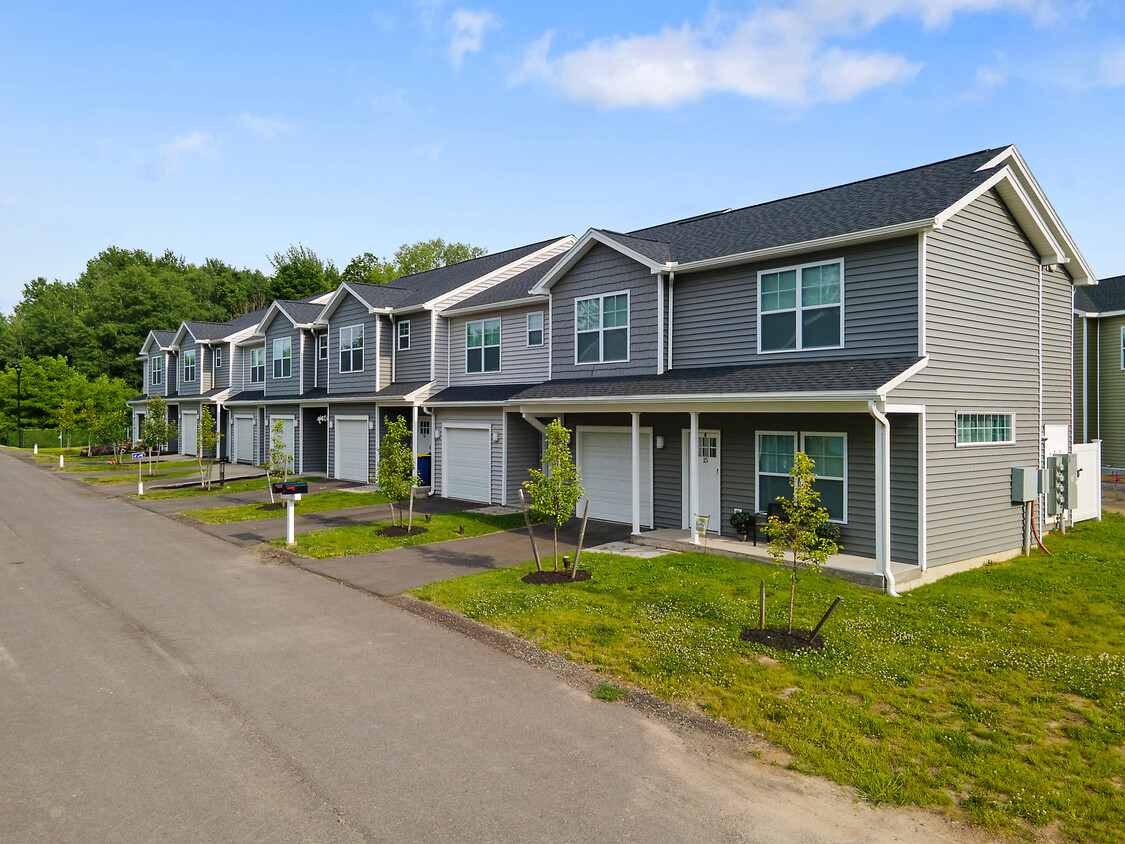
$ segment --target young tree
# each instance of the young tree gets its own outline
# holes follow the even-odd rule
[[[385,431],[381,444],[376,479],[377,484],[381,492],[388,496],[391,510],[391,523],[395,524],[394,503],[410,499],[410,513],[407,529],[408,535],[412,527],[413,489],[422,483],[416,472],[413,454],[409,445],[410,433],[404,417],[400,415],[395,420],[384,417]],[[401,527],[402,515],[400,506],[398,523]]]
[[[204,452],[210,450],[213,455],[221,436],[216,429],[215,418],[211,412],[210,406],[204,405],[200,412],[197,428],[197,444],[196,453],[201,479],[201,486],[205,489],[211,489],[211,474],[214,461],[214,457],[207,458],[206,470],[204,466]]]
[[[581,484],[580,467],[576,466],[570,448],[570,431],[556,419],[548,425],[542,470],[529,469],[531,480],[524,482],[523,486],[531,496],[533,513],[539,518],[551,523],[554,533],[554,568],[558,570],[558,530],[574,513],[578,500],[583,496],[585,491]]]
[[[92,456],[92,449],[95,430],[99,428],[100,418],[96,402],[93,398],[87,398],[84,403],[80,415],[80,420],[82,424],[86,429],[88,434],[88,443],[87,456]]]
[[[765,527],[769,543],[768,553],[777,564],[787,570],[790,586],[788,632],[792,633],[794,603],[797,584],[807,572],[819,572],[827,559],[838,552],[838,546],[832,538],[822,535],[823,527],[828,524],[829,514],[827,509],[819,505],[820,495],[815,489],[814,461],[803,452],[797,452],[793,467],[789,470],[792,497],[778,496],[783,512],[781,516],[771,514]]]
[[[166,408],[163,398],[159,396],[153,396],[148,403],[148,409],[142,429],[142,442],[150,451],[149,472],[153,475],[155,459],[167,446],[170,440],[177,435],[176,425],[168,420]]]
[[[59,407],[58,422],[58,429],[65,435],[67,452],[71,451],[71,440],[72,434],[77,425],[77,406],[75,401],[71,399],[65,399]]]
[[[270,427],[271,439],[270,444],[263,467],[267,474],[267,484],[272,504],[276,504],[276,500],[273,490],[273,477],[280,475],[283,483],[287,480],[294,463],[294,458],[286,449],[283,420],[275,419]]]
[[[115,460],[119,460],[126,442],[129,423],[128,413],[124,408],[100,414],[96,418],[96,423],[91,437],[100,445],[109,444],[112,448]]]

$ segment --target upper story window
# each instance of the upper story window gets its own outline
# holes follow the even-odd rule
[[[766,513],[769,504],[780,498],[789,498],[792,493],[789,471],[795,463],[797,444],[814,461],[815,488],[820,494],[820,504],[827,509],[831,520],[843,523],[847,522],[847,436],[841,433],[798,432],[761,432],[757,435],[756,494],[757,510]]]
[[[501,368],[501,319],[497,318],[470,322],[466,326],[466,369],[467,373],[490,372],[498,372]]]
[[[196,349],[191,349],[183,351],[183,378],[184,382],[191,382],[195,380],[196,372]]]
[[[150,385],[160,385],[163,381],[163,356],[158,356],[151,359],[150,368]]]
[[[410,320],[405,320],[397,323],[397,350],[404,351],[410,349]]]
[[[319,360],[327,360],[328,354],[328,333],[325,332],[317,336],[317,354]]]
[[[818,348],[837,348],[843,346],[843,260],[833,262],[795,266],[758,274],[759,305],[758,352],[772,352]]]
[[[576,362],[580,364],[628,360],[629,334],[629,302],[627,292],[579,299],[575,300]]]
[[[264,382],[265,368],[265,351],[264,346],[250,349],[250,379],[251,383],[260,383]]]
[[[217,370],[222,368],[223,364],[223,351],[221,347],[216,347],[213,351],[213,367]]]
[[[957,427],[956,442],[958,446],[970,445],[1011,444],[1015,442],[1013,418],[1013,414],[981,413],[958,413],[956,420]]]
[[[540,312],[527,313],[527,346],[541,346],[544,342],[544,313]]]
[[[290,336],[273,340],[273,378],[278,379],[291,377],[292,363],[292,340]]]
[[[364,366],[363,357],[363,347],[364,339],[363,324],[345,327],[340,329],[340,354],[339,369],[341,373],[362,371]]]

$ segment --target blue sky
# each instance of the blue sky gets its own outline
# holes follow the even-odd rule
[[[772,2],[456,2],[401,0],[382,3],[9,3],[0,15],[0,310],[11,311],[26,281],[39,275],[70,281],[105,246],[175,251],[195,263],[210,257],[269,271],[268,255],[298,241],[342,267],[358,252],[390,255],[400,243],[440,236],[498,250],[595,226],[624,230],[726,207],[738,207],[1015,142],[1098,275],[1125,274],[1125,3],[1069,0],[776,0]]]

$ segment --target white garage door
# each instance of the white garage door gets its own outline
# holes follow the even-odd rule
[[[197,451],[197,434],[198,412],[194,411],[184,411],[182,415],[181,426],[181,454],[188,456],[195,456]]]
[[[579,427],[577,433],[577,461],[581,470],[582,484],[590,501],[590,517],[628,524],[632,524],[632,484],[631,430],[625,428],[613,430],[596,429],[588,430]],[[652,483],[652,436],[650,430],[641,430],[640,437],[641,524],[650,528],[653,524]],[[582,513],[585,506],[585,498],[578,501],[577,512]]]
[[[254,460],[253,441],[253,417],[248,416],[234,418],[234,452],[236,462],[253,464]]]
[[[335,476],[340,479],[365,483],[369,482],[369,424],[367,419],[337,419],[335,425]]]
[[[289,457],[288,470],[290,474],[295,473],[297,470],[295,459],[295,426],[293,418],[279,417],[271,417],[268,423],[272,429],[272,425],[279,421],[282,423],[282,434],[283,452]],[[272,435],[271,437],[271,448],[272,446]]]
[[[491,503],[491,438],[489,428],[464,428],[444,426],[443,431],[443,456],[442,493],[444,497],[487,503]]]

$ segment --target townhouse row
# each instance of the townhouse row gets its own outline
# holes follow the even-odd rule
[[[523,246],[378,285],[346,283],[323,297],[283,302],[221,325],[187,322],[174,332],[151,331],[141,351],[146,388],[132,404],[139,422],[152,395],[164,396],[181,429],[180,452],[192,454],[201,406],[212,406],[224,459],[260,464],[274,420],[280,420],[297,470],[365,483],[374,472],[386,419],[403,416],[425,481],[435,495],[509,505],[541,455],[544,426],[556,417],[569,427],[592,517],[630,524],[635,534],[652,529],[688,530],[698,516],[708,516],[707,531],[729,535],[734,510],[760,510],[788,489],[787,472],[798,449],[815,458],[823,503],[842,530],[842,544],[890,581],[893,562],[921,569],[1013,553],[1021,547],[1025,508],[1011,501],[1010,468],[1044,466],[1046,441],[1067,449],[1072,437],[1073,290],[1097,282],[1017,150],[1008,146],[765,204],[689,218],[626,233],[600,229]]]

